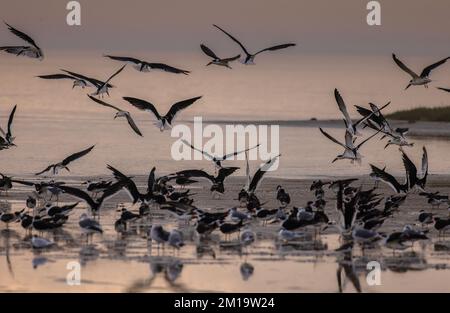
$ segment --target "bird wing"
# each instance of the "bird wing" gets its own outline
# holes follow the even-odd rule
[[[395,54],[392,54],[393,59],[398,66],[404,71],[408,73],[408,74],[414,78],[419,78],[419,77],[415,72],[410,69],[401,61],[397,58]]]
[[[400,190],[400,183],[391,175],[384,170],[381,169],[371,164],[370,165],[371,169],[373,173],[375,173],[377,177],[378,177],[384,182],[390,186],[394,191],[398,193]]]
[[[135,133],[142,137],[143,136],[141,132],[136,124],[129,113],[125,115],[128,123],[131,128],[132,128]]]
[[[237,55],[233,57],[222,59],[222,61],[227,62],[231,62],[236,60],[240,58],[241,57],[240,53],[239,55]]]
[[[203,52],[208,56],[214,59],[220,59],[212,50],[205,45],[203,44],[200,45],[200,46]]]
[[[212,160],[213,158],[214,160],[214,156],[213,156],[207,152],[203,150],[199,149],[195,147],[187,141],[185,139],[181,139],[181,140],[184,144],[188,146],[192,149],[196,151],[200,152],[208,158]]]
[[[216,179],[217,182],[223,182],[225,179],[227,177],[234,173],[235,171],[239,169],[239,167],[222,167],[224,168],[220,168],[217,176]]]
[[[65,193],[76,197],[80,199],[85,201],[91,208],[93,208],[97,205],[96,204],[92,198],[85,192],[84,191],[77,188],[72,187],[68,186],[58,186],[59,190],[60,189]]]
[[[432,70],[445,63],[450,57],[447,57],[431,65],[430,65],[423,69],[422,73],[421,73],[420,77],[425,77],[429,76],[429,75]]]
[[[426,178],[428,174],[428,156],[427,151],[425,147],[423,147],[422,165],[421,171],[422,169],[421,176],[422,174],[422,179],[426,179]]]
[[[450,92],[450,88],[437,87],[437,89],[442,90],[448,92]]]
[[[347,146],[343,144],[330,135],[321,128],[319,128],[319,129],[324,136],[328,138],[328,139],[341,146],[345,148],[347,148]]]
[[[287,48],[292,46],[296,46],[296,44],[294,43],[286,43],[288,44],[284,44],[278,45],[263,49],[255,53],[255,55],[256,55],[263,52],[268,51],[274,51]]]
[[[156,168],[154,167],[153,167],[149,174],[148,178],[147,187],[147,192],[149,193],[153,192],[154,187],[156,180],[155,176],[155,172]]]
[[[368,141],[380,132],[380,130],[378,130],[378,131],[367,138],[360,143],[358,144],[356,148],[358,149]]]
[[[237,40],[237,39],[227,32],[218,26],[214,24],[212,25],[217,28],[227,35],[227,36],[238,44],[247,55],[251,55],[243,45],[242,43]]]
[[[177,172],[176,171],[176,175],[191,178],[189,177],[194,177],[205,178],[209,180],[210,180],[213,184],[215,180],[213,176],[209,174],[202,170],[198,170],[192,169],[194,170],[185,170]]]
[[[85,76],[80,74],[62,69],[60,70],[64,72],[65,72],[79,79],[84,80],[90,82],[93,86],[98,87],[103,85],[104,83],[105,82],[96,79]],[[114,86],[110,84],[106,84],[108,88],[112,88]]]
[[[334,92],[335,98],[338,105],[339,109],[342,113],[346,121],[347,126],[348,125],[352,125],[352,122],[350,117],[347,111],[345,102],[337,89],[335,89]]]
[[[250,150],[254,149],[260,146],[260,144],[258,144],[253,147],[248,148],[244,150],[238,151],[222,156],[222,160],[224,160],[228,159],[233,156],[235,156],[244,152],[246,152]]]
[[[109,83],[109,81],[110,81],[121,72],[123,71],[123,70],[126,66],[126,64],[124,65],[118,70],[107,79],[100,88],[105,85]]]
[[[158,120],[162,119],[159,113],[156,109],[152,103],[136,98],[130,97],[123,97],[123,99],[131,104],[137,108],[141,110],[153,113]]]
[[[104,57],[107,57],[113,60],[130,63],[134,64],[138,64],[142,63],[142,61],[138,59],[130,57],[113,56],[109,55],[104,55]]]
[[[14,117],[15,112],[17,107],[17,105],[16,104],[10,114],[8,121],[7,133],[6,134],[6,139],[9,140],[9,137],[10,139],[12,133],[11,131],[11,127]]]
[[[402,158],[404,166],[406,171],[408,183],[409,187],[413,187],[415,184],[417,180],[417,169],[413,162],[412,162],[406,154],[405,152],[402,152]]]
[[[112,171],[115,178],[119,181],[125,182],[125,186],[127,190],[130,197],[133,201],[135,204],[141,197],[141,195],[138,190],[136,185],[132,179],[125,175],[115,168],[110,165],[107,165],[107,168]]]
[[[27,181],[12,179],[11,180],[12,182],[28,186],[34,186],[35,184],[35,183]]]
[[[171,124],[177,113],[182,110],[186,108],[202,97],[203,96],[198,96],[200,97],[196,97],[178,102],[172,105],[169,111],[167,112],[166,117],[167,120],[169,124]]]
[[[37,176],[40,175],[48,171],[53,167],[54,167],[54,164],[49,165],[47,168],[46,168],[43,170],[34,174]]]
[[[272,164],[280,155],[279,155],[272,158],[262,165],[257,171],[254,175],[250,183],[248,191],[252,193],[254,192],[260,183],[264,175],[270,167]]]
[[[65,74],[52,74],[50,75],[42,75],[36,76],[43,79],[69,79],[73,80],[78,78]]]
[[[164,70],[162,71],[178,74],[183,74],[187,75],[191,72],[189,71],[173,67],[166,64],[160,63],[149,63],[145,62],[144,64],[148,66],[153,69],[155,69]]]
[[[84,156],[90,152],[95,146],[95,145],[92,146],[86,149],[79,152],[73,154],[69,156],[62,161],[62,165],[65,166],[69,164],[69,163],[74,161]]]
[[[4,23],[8,26],[9,32],[10,30],[13,34],[26,41],[35,47],[39,49],[40,49],[32,38],[26,34],[20,31],[6,23]]]
[[[123,111],[121,110],[117,107],[113,105],[107,103],[88,94],[87,96],[92,100],[97,103],[104,106],[112,108],[118,111]]]

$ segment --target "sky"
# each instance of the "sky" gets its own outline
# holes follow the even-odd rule
[[[313,0],[229,0],[225,1],[205,0],[80,0],[82,26],[67,26],[66,21],[66,0],[0,0],[2,19],[33,35],[40,44],[50,49],[67,50],[92,50],[99,49],[144,50],[148,49],[177,52],[197,51],[199,42],[207,42],[219,49],[231,48],[230,43],[210,25],[214,23],[221,25],[255,50],[269,45],[290,41],[298,43],[300,47],[294,53],[382,54],[395,51],[401,54],[416,55],[430,55],[441,54],[450,48],[447,31],[450,27],[450,20],[447,15],[450,10],[450,1],[446,0],[380,0],[382,26],[368,26],[366,22],[366,0],[343,0],[337,1]],[[0,29],[0,41],[7,43],[17,42],[4,27]]]

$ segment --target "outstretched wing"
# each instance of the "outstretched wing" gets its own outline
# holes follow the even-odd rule
[[[65,74],[52,74],[50,75],[42,75],[36,76],[43,79],[69,79],[74,80],[78,78]]]
[[[105,85],[121,72],[123,71],[123,70],[126,66],[126,64],[124,65],[118,70],[107,79],[103,84],[103,86]]]
[[[198,170],[192,169],[194,170],[185,170],[177,172],[176,173],[177,176],[181,176],[190,178],[192,177],[205,178],[209,180],[213,183],[214,183],[214,177],[211,175],[202,170]]]
[[[445,91],[450,93],[450,88],[437,87],[437,89]]]
[[[231,62],[236,60],[240,58],[241,57],[240,53],[239,55],[233,57],[222,59],[222,61],[227,62]]]
[[[422,165],[422,169],[421,167],[422,173],[421,171],[422,179],[426,179],[426,178],[428,174],[428,156],[427,151],[425,147],[423,147]]]
[[[37,176],[40,175],[48,171],[53,167],[54,167],[54,164],[49,165],[47,168],[46,168],[43,170],[34,174]]]
[[[415,72],[410,69],[401,61],[397,58],[395,54],[392,54],[393,59],[398,66],[404,71],[408,73],[408,74],[414,78],[418,78],[419,77]]]
[[[417,180],[417,169],[413,162],[412,162],[406,154],[405,152],[402,152],[402,158],[404,166],[406,171],[408,182],[408,184],[410,188],[414,186]]]
[[[352,122],[350,117],[346,108],[346,105],[342,97],[337,89],[335,89],[334,92],[335,98],[338,105],[339,109],[342,113],[345,119],[347,125],[352,125]]]
[[[445,63],[450,57],[447,57],[435,63],[424,68],[420,76],[422,77],[426,77],[429,76],[429,75],[432,70]]]
[[[129,113],[125,115],[128,123],[131,128],[132,128],[135,133],[142,137],[143,136],[141,132],[136,124]]]
[[[250,183],[248,191],[251,193],[253,193],[256,189],[260,183],[264,175],[270,167],[272,164],[280,155],[279,155],[272,158],[262,165],[257,171],[254,175]]]
[[[5,23],[8,27],[8,28],[13,34],[26,41],[38,49],[40,49],[36,44],[34,40],[31,37],[24,33],[11,26],[5,22]]]
[[[68,186],[64,186],[62,185],[57,187],[62,190],[65,193],[73,196],[77,198],[85,201],[91,208],[95,208],[96,207],[96,203],[94,201],[87,193],[80,189]]]
[[[90,152],[95,146],[95,145],[92,146],[86,149],[79,152],[73,154],[69,156],[62,161],[62,165],[65,166],[69,164],[69,163],[74,161],[84,156]]]
[[[155,172],[156,168],[154,167],[153,167],[149,174],[148,178],[147,187],[147,192],[149,193],[153,192],[154,186],[156,181],[155,176]]]
[[[224,160],[229,159],[229,158],[237,155],[248,151],[256,148],[260,146],[260,144],[255,145],[257,146],[252,147],[239,151],[234,152],[226,155],[222,156],[222,160]]]
[[[346,145],[343,144],[330,135],[321,128],[319,128],[319,129],[323,135],[333,142],[345,148],[347,148]]]
[[[378,130],[378,131],[367,138],[360,143],[358,144],[356,148],[358,149],[368,141],[380,132],[380,130]]]
[[[123,99],[131,104],[137,108],[141,110],[153,113],[158,120],[162,119],[159,113],[156,109],[152,103],[136,98],[130,97],[123,97]]]
[[[398,193],[400,191],[401,187],[400,183],[391,175],[384,170],[381,169],[371,164],[370,165],[372,172],[384,182],[390,186],[394,191]]]
[[[231,39],[237,43],[247,55],[251,55],[243,45],[242,43],[237,40],[237,39],[227,32],[218,26],[214,24],[212,25],[217,28],[224,33]]]
[[[214,59],[220,59],[212,50],[205,45],[203,44],[200,45],[200,46],[203,52],[208,56]]]
[[[15,111],[16,111],[17,106],[16,104],[10,114],[8,121],[7,133],[6,134],[6,139],[9,141],[12,135],[11,128],[12,123],[14,118]]]
[[[98,88],[98,87],[103,85],[104,83],[105,82],[96,79],[85,76],[80,74],[62,69],[60,70],[64,72],[65,72],[79,79],[90,82],[92,85]],[[110,84],[106,84],[108,88],[112,88],[114,86]]]
[[[136,185],[133,180],[129,177],[125,175],[115,168],[110,165],[107,165],[107,168],[113,172],[113,174],[118,181],[121,181],[125,183],[126,190],[127,190],[130,197],[133,201],[133,203],[135,203],[141,198],[141,194],[139,192]]]
[[[294,43],[286,43],[288,44],[284,44],[278,45],[263,49],[255,53],[255,55],[256,55],[263,52],[268,51],[274,51],[287,48],[289,47],[296,46],[296,44]]]
[[[97,103],[106,107],[109,107],[114,109],[118,111],[122,111],[120,109],[113,105],[107,103],[88,94],[87,96],[93,101]]]
[[[203,96],[198,96],[200,97],[196,97],[178,102],[172,105],[172,106],[166,115],[166,118],[169,124],[171,124],[177,113],[182,110],[186,108],[202,97]]]
[[[181,143],[182,142],[186,145],[190,147],[192,149],[201,153],[211,160],[214,159],[214,156],[213,156],[207,152],[203,150],[199,149],[195,147],[187,141],[185,139],[181,139]]]
[[[132,64],[136,64],[136,65],[141,63],[142,61],[138,59],[130,57],[113,56],[109,55],[104,55],[104,57],[107,57],[113,60],[130,63]]]
[[[183,74],[187,75],[191,72],[189,71],[173,67],[166,64],[160,63],[149,63],[145,62],[144,64],[153,69],[161,70],[166,72],[178,74]]]
[[[223,167],[222,169],[221,167],[216,178],[216,181],[221,182],[223,183],[224,179],[234,173],[235,171],[239,169],[239,167]]]

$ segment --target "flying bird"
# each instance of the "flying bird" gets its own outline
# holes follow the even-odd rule
[[[17,105],[15,105],[9,116],[7,128],[7,129],[6,133],[0,126],[0,132],[3,136],[0,136],[0,150],[7,149],[12,146],[16,146],[13,142],[16,138],[12,136],[12,133],[11,128],[14,117],[16,111]]]
[[[389,186],[397,193],[407,193],[409,189],[409,184],[408,179],[406,176],[404,183],[402,184],[395,178],[390,174],[388,173],[383,169],[381,169],[371,164],[370,165],[372,172],[371,176],[372,175],[377,178],[381,181],[385,183]]]
[[[91,95],[98,96],[103,96],[104,92],[105,93],[109,96],[109,90],[108,83],[116,76],[121,72],[123,71],[123,70],[126,66],[126,64],[123,66],[113,74],[104,82],[100,85],[97,86],[97,90]]]
[[[361,159],[362,157],[358,150],[369,140],[379,133],[377,132],[367,138],[361,142],[355,147],[353,137],[348,130],[346,130],[345,137],[345,145],[330,135],[321,128],[319,128],[322,134],[330,140],[335,143],[341,146],[345,149],[343,153],[338,155],[332,162],[333,163],[338,160],[347,159],[351,160],[352,164],[355,160],[356,161],[361,164]]]
[[[182,74],[187,75],[191,72],[186,70],[176,68],[163,63],[151,63],[134,58],[130,57],[113,56],[109,55],[104,55],[104,56],[116,61],[125,62],[132,65],[137,71],[143,72],[148,72],[156,70],[177,74]]]
[[[40,175],[48,171],[52,170],[52,171],[54,175],[58,174],[59,170],[65,169],[70,172],[70,170],[68,167],[69,163],[70,163],[84,156],[90,152],[94,147],[95,145],[92,146],[79,152],[73,154],[69,156],[63,160],[61,162],[49,165],[48,167],[41,171],[37,173],[34,174],[36,175]]]
[[[428,66],[423,69],[420,75],[417,74],[409,68],[401,61],[397,58],[395,54],[392,54],[393,59],[398,66],[404,71],[409,74],[412,78],[409,82],[409,83],[405,89],[405,90],[412,86],[424,85],[425,88],[428,88],[428,84],[432,81],[429,77],[431,71],[443,64],[447,61],[450,57],[445,58],[433,64]]]
[[[175,173],[174,176],[178,177],[195,178],[205,178],[209,180],[212,184],[211,191],[212,192],[224,193],[225,189],[224,188],[224,180],[229,176],[239,169],[238,167],[221,167],[218,173],[215,177],[209,174],[202,170],[186,170],[180,171]]]
[[[296,44],[294,43],[290,43],[278,45],[263,49],[253,54],[250,53],[241,42],[240,42],[234,37],[230,34],[218,26],[214,24],[213,26],[215,27],[224,33],[241,47],[246,56],[242,63],[248,65],[256,64],[254,62],[255,57],[259,54],[266,51],[274,51],[287,48],[292,46],[296,46]]]
[[[132,118],[129,112],[127,111],[122,110],[115,106],[107,103],[99,99],[95,98],[90,95],[88,95],[89,98],[95,102],[99,104],[104,106],[109,107],[117,111],[114,117],[114,119],[122,117],[126,118],[129,125],[135,133],[139,135],[139,136],[143,136],[141,132]]]
[[[223,58],[223,59],[219,57],[209,48],[206,45],[202,44],[200,46],[203,52],[208,56],[212,58],[212,61],[205,65],[208,66],[212,64],[225,67],[232,69],[229,63],[236,60],[240,58],[240,54],[236,56],[228,58]]]
[[[5,22],[6,26],[7,26],[9,31],[18,37],[30,44],[30,46],[1,46],[0,51],[4,51],[11,54],[15,54],[17,56],[26,56],[32,58],[37,58],[43,61],[44,55],[41,49],[35,42],[31,37],[24,33],[11,26]]]
[[[405,152],[402,152],[402,158],[407,175],[408,179],[409,189],[417,188],[423,192],[426,184],[428,173],[428,156],[427,151],[425,147],[423,147],[422,163],[420,176],[416,167],[409,157],[407,156]]]
[[[36,76],[42,79],[52,80],[67,79],[73,81],[72,89],[76,87],[86,88],[87,87],[91,87],[98,88],[104,84],[104,82],[84,75],[69,71],[62,69],[62,71],[68,74],[59,73],[57,74],[44,75]],[[108,83],[108,88],[113,88],[114,86]]]
[[[202,153],[207,159],[212,161],[217,168],[222,168],[222,162],[240,154],[256,148],[260,146],[260,144],[257,144],[256,146],[245,149],[240,151],[236,151],[231,153],[220,156],[214,156],[203,150],[195,147],[190,143],[182,138],[181,142],[190,147],[191,149]]]
[[[129,97],[123,97],[124,100],[128,102],[132,105],[141,110],[152,113],[157,119],[155,126],[159,128],[161,132],[170,128],[172,128],[172,123],[178,112],[188,107],[196,101],[201,98],[201,96],[189,99],[178,102],[172,105],[169,111],[163,116],[161,116],[153,104],[149,102],[137,98]]]

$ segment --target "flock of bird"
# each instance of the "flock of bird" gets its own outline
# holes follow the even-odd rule
[[[406,225],[402,230],[386,234],[378,231],[385,221],[394,217],[409,194],[417,191],[428,200],[432,207],[448,204],[448,196],[426,191],[428,171],[428,154],[424,146],[420,173],[403,148],[414,145],[405,137],[409,129],[393,128],[381,113],[390,103],[380,107],[371,102],[368,108],[355,106],[361,117],[357,122],[351,119],[339,90],[335,90],[334,95],[345,124],[345,135],[342,143],[320,127],[320,132],[331,141],[343,148],[343,152],[335,157],[333,161],[346,160],[361,163],[360,149],[378,135],[387,140],[385,148],[394,145],[399,146],[405,170],[405,182],[401,183],[384,169],[371,164],[370,177],[374,179],[375,187],[365,190],[362,186],[354,187],[359,179],[348,179],[329,181],[316,180],[310,185],[311,200],[301,207],[292,206],[289,193],[280,185],[276,190],[276,197],[279,207],[268,209],[257,195],[258,188],[266,172],[281,155],[276,155],[261,165],[252,177],[247,158],[246,169],[246,183],[237,196],[236,206],[225,210],[213,210],[203,209],[194,204],[194,194],[185,187],[203,180],[210,182],[210,192],[221,195],[225,192],[225,180],[240,168],[223,166],[231,157],[256,149],[258,145],[244,150],[221,156],[213,155],[184,140],[185,145],[201,153],[214,164],[214,175],[202,169],[188,169],[157,177],[155,166],[149,172],[146,189],[140,191],[134,177],[110,165],[106,165],[112,176],[110,180],[87,181],[80,187],[69,186],[66,182],[56,180],[56,175],[63,170],[70,171],[69,166],[92,151],[95,147],[91,146],[81,151],[71,154],[62,161],[53,163],[34,175],[39,176],[48,172],[55,177],[51,180],[39,179],[35,181],[22,180],[1,174],[0,190],[5,196],[15,184],[29,186],[33,191],[25,202],[27,208],[16,212],[2,211],[0,219],[7,226],[18,221],[25,230],[38,233],[63,227],[81,201],[86,203],[87,211],[80,215],[79,226],[88,238],[94,234],[103,232],[100,218],[102,207],[106,201],[123,190],[127,192],[134,209],[120,208],[120,216],[115,222],[116,232],[124,233],[133,222],[148,218],[156,211],[166,212],[187,223],[194,219],[196,233],[201,237],[206,237],[215,232],[221,232],[227,240],[232,234],[237,233],[239,242],[246,247],[254,242],[257,236],[252,227],[254,221],[261,221],[262,225],[279,225],[277,236],[282,242],[289,242],[301,238],[305,233],[300,231],[313,227],[315,235],[330,227],[337,227],[345,241],[340,250],[345,250],[357,243],[365,246],[380,242],[395,250],[409,248],[416,240],[428,240],[426,225],[431,224],[441,234],[450,228],[450,219],[436,217],[432,212],[422,211],[418,213],[418,222],[422,228]],[[143,136],[129,112],[102,100],[114,86],[110,83],[129,64],[140,72],[160,70],[173,74],[189,75],[190,71],[159,63],[153,63],[130,57],[104,55],[110,60],[126,63],[105,80],[100,80],[67,70],[54,74],[37,76],[42,79],[53,80],[73,80],[73,87],[93,88],[95,92],[86,95],[95,103],[114,110],[115,118],[124,117],[136,135]],[[148,101],[132,97],[122,97],[125,101],[137,109],[150,112],[156,119],[155,124],[160,131],[171,128],[177,114],[203,97],[199,96],[176,102],[164,116]],[[184,245],[183,234],[179,229],[168,230],[159,224],[153,224],[148,228],[147,237],[158,244],[167,244],[177,249]],[[28,45],[0,47],[0,51],[43,60],[44,53],[31,37],[11,26],[6,24],[12,33],[28,43]],[[393,54],[394,62],[412,78],[406,88],[422,85],[428,87],[431,71],[446,62],[446,58],[427,67],[419,75],[412,71]],[[256,56],[262,53],[293,47],[294,43],[281,44],[250,53],[244,45],[221,27],[213,25],[241,48],[244,56],[242,64],[253,64]],[[7,131],[1,129],[0,150],[15,147],[12,126],[16,110],[15,105],[9,117]],[[206,65],[217,65],[231,69],[230,63],[239,59],[241,55],[225,58],[221,58],[203,43],[200,49],[212,60]],[[331,220],[326,212],[326,186],[336,200],[337,221]],[[53,241],[34,234],[31,238],[33,248],[39,249],[53,246]],[[377,192],[379,182],[387,184],[395,193],[385,198]],[[76,198],[78,202],[64,205],[58,205],[60,195]],[[364,139],[360,139],[364,129],[374,132]]]

